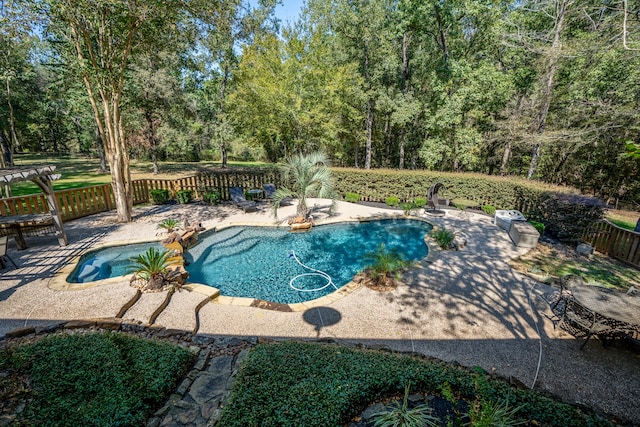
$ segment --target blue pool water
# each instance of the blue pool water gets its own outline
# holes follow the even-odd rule
[[[423,238],[433,227],[424,221],[400,219],[316,226],[310,232],[294,233],[279,227],[231,227],[218,232],[200,235],[200,243],[187,252],[189,282],[202,283],[218,288],[222,295],[253,298],[279,303],[296,303],[318,298],[332,292],[348,283],[367,263],[365,254],[375,251],[380,243],[384,243],[388,249],[396,249],[405,259],[416,260],[426,257],[428,250]],[[106,259],[112,256],[99,251],[86,258],[89,263],[94,259]],[[111,276],[123,275],[118,266],[111,266]],[[292,279],[294,287],[303,290],[324,289],[308,292],[295,290],[290,287]],[[147,248],[139,248],[131,257],[143,251]],[[113,252],[115,248],[106,248],[105,253]],[[75,271],[81,271],[81,265]]]
[[[134,257],[147,251],[151,247],[161,251],[165,249],[160,242],[153,242],[103,248],[99,250],[89,252],[82,256],[77,266],[67,279],[67,282],[74,283],[85,283],[112,277],[118,277],[129,273],[128,268],[131,264],[130,258]]]

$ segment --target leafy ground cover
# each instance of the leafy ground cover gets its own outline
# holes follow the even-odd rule
[[[532,425],[567,426],[599,426],[612,425],[610,421],[527,389],[516,389],[499,379],[489,377],[481,369],[469,370],[405,355],[302,342],[286,342],[259,345],[252,350],[244,361],[229,401],[225,407],[220,422],[224,427],[303,425],[308,427],[347,425],[350,421],[357,420],[360,413],[370,403],[394,396],[400,396],[405,386],[410,383],[412,392],[438,396],[454,403],[452,411],[441,420],[444,425],[462,425],[474,415],[470,409],[485,406],[506,405],[513,410],[513,417]]]
[[[31,344],[0,351],[0,415],[19,414],[13,425],[33,426],[143,426],[150,412],[163,402],[174,387],[177,381],[193,363],[194,355],[184,348],[164,342],[146,340],[120,333],[108,332],[50,336]]]
[[[596,252],[590,259],[579,255],[574,250],[568,246],[557,243],[539,243],[536,247],[524,255],[510,261],[510,265],[515,269],[546,283],[550,283],[568,274],[581,275],[589,285],[599,285],[625,292],[632,286],[640,287],[640,275],[637,270],[626,266],[607,256]]]

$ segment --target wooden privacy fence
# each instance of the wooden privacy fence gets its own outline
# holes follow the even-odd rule
[[[586,242],[592,245],[597,251],[608,255],[640,270],[640,233],[621,228],[605,220],[595,223],[586,229],[582,239]]]
[[[197,175],[173,180],[157,179],[144,179],[132,181],[133,204],[137,205],[151,202],[150,191],[157,189],[168,189],[174,199],[178,191],[185,190],[192,190],[194,198],[200,198],[204,192],[214,190],[219,191],[223,200],[230,200],[228,188],[235,186],[241,187],[246,190],[252,188],[262,188],[263,184],[270,183],[279,184],[279,173],[274,169],[257,169],[249,171],[210,171],[202,172]],[[109,211],[116,207],[111,184],[98,185],[66,190],[55,191],[63,221],[67,221],[98,213]],[[44,194],[29,195],[0,199],[0,216],[8,216],[31,214],[49,214],[49,209]]]

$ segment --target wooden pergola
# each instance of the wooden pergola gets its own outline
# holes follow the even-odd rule
[[[68,243],[61,216],[59,204],[54,192],[52,182],[60,178],[60,174],[54,174],[56,166],[52,165],[27,168],[7,168],[0,170],[0,185],[10,184],[23,181],[32,181],[41,189],[45,196],[50,213],[54,229],[60,246],[66,246]],[[22,227],[27,227],[41,221],[42,215],[15,215],[0,218],[0,223],[13,231],[15,235],[17,244],[20,250],[26,248],[26,244],[22,235]]]

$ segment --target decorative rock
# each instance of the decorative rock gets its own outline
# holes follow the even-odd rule
[[[198,359],[194,365],[194,369],[199,371],[203,370],[207,361],[209,357],[210,351],[209,349],[202,349],[198,355]]]
[[[64,328],[67,329],[91,328],[96,326],[96,321],[90,320],[73,320],[66,323],[65,322]]]
[[[365,421],[369,421],[373,416],[374,415],[384,410],[384,405],[381,403],[377,403],[373,405],[366,408],[362,415],[362,419]]]
[[[582,243],[577,246],[576,251],[578,254],[584,256],[589,257],[594,254],[594,249],[590,244]]]
[[[6,334],[7,338],[17,338],[22,337],[35,333],[35,327],[31,326],[27,327],[25,327],[17,328],[11,331]]]
[[[107,318],[103,319],[99,319],[96,321],[96,325],[98,328],[112,330],[119,330],[122,323],[122,319],[114,318]]]

